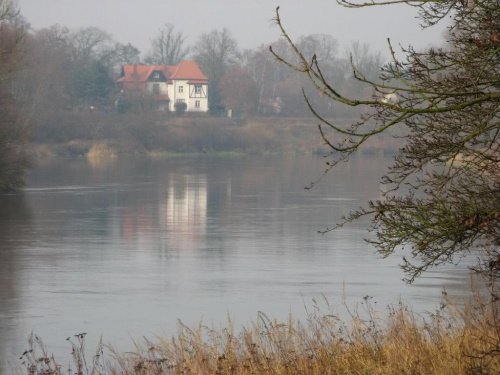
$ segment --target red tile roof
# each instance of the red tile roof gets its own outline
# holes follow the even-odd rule
[[[195,61],[183,61],[176,66],[144,65],[123,65],[123,75],[117,79],[117,82],[146,82],[150,76],[155,71],[161,71],[169,81],[177,79],[190,80],[196,80],[196,83],[208,83],[208,78],[202,73]]]
[[[176,66],[169,66],[131,65],[123,65],[123,75],[116,82],[143,82],[147,81],[151,74],[155,71],[162,71],[167,78],[171,75],[176,68]]]
[[[177,79],[194,80],[198,80],[208,82],[208,77],[204,75],[198,66],[196,62],[192,61],[183,61],[179,63],[179,64],[173,74],[168,78],[172,80]]]

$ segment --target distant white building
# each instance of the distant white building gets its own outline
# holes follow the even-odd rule
[[[209,79],[202,72],[195,61],[182,61],[178,65],[172,66],[128,65],[123,66],[121,72],[121,76],[117,79],[117,83],[124,92],[137,91],[150,93],[157,104],[157,110],[164,110],[175,111],[175,103],[185,103],[187,112],[208,112],[208,89]]]

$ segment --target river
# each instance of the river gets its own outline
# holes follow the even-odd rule
[[[398,266],[402,255],[381,259],[363,239],[368,237],[368,221],[361,221],[323,236],[317,233],[368,200],[380,198],[379,179],[391,158],[384,156],[358,156],[327,174],[312,190],[303,188],[322,175],[325,160],[320,156],[302,155],[221,157],[203,155],[174,157],[158,160],[143,158],[99,160],[75,159],[40,159],[28,174],[26,187],[20,193],[0,195],[0,373],[7,373],[20,364],[19,357],[27,347],[27,338],[33,330],[62,363],[68,363],[71,349],[65,338],[81,332],[87,332],[87,346],[91,349],[102,335],[104,342],[125,350],[144,336],[153,339],[158,333],[169,337],[177,332],[179,319],[191,326],[203,322],[223,327],[229,313],[237,327],[256,319],[258,310],[284,321],[290,312],[302,320],[313,299],[326,298],[341,314],[343,295],[347,304],[362,303],[364,296],[371,296],[381,309],[402,299],[418,311],[433,310],[438,304],[443,286],[456,296],[468,292],[469,277],[464,264],[427,273],[412,286],[400,281],[404,276]]]

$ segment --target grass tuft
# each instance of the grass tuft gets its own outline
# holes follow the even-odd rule
[[[499,300],[495,298],[476,298],[466,304],[451,304],[445,295],[440,308],[436,311],[422,316],[415,313],[404,303],[391,307],[382,316],[374,309],[369,296],[364,298],[363,311],[348,309],[350,319],[344,320],[335,315],[326,300],[326,312],[315,302],[305,322],[296,321],[291,314],[286,322],[280,322],[259,311],[257,320],[237,333],[230,318],[225,328],[215,329],[200,324],[194,329],[181,323],[178,335],[171,338],[159,337],[154,340],[145,339],[140,343],[136,343],[134,352],[121,353],[106,346],[107,360],[103,357],[103,347],[101,343],[91,365],[84,360],[84,336],[76,335],[77,341],[72,343],[75,367],[69,372],[77,374],[133,374],[150,375],[163,374],[230,375],[271,374],[275,375],[300,374],[304,375],[377,374],[443,374],[500,374],[500,337]],[[42,350],[40,360],[36,348],[44,346],[32,336],[30,343],[31,350],[23,355],[29,374],[63,374],[61,367]]]

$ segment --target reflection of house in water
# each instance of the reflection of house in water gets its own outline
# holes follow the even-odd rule
[[[162,198],[159,209],[159,215],[161,228],[166,232],[168,237],[173,239],[176,247],[189,249],[198,246],[200,239],[206,234],[207,200],[207,184],[205,175],[184,175],[177,178],[169,178],[166,198]]]
[[[134,207],[125,208],[121,216],[121,235],[124,240],[130,241],[134,241],[137,243],[148,243],[152,241],[155,224],[154,212],[152,212],[151,207],[140,207],[132,206]]]

